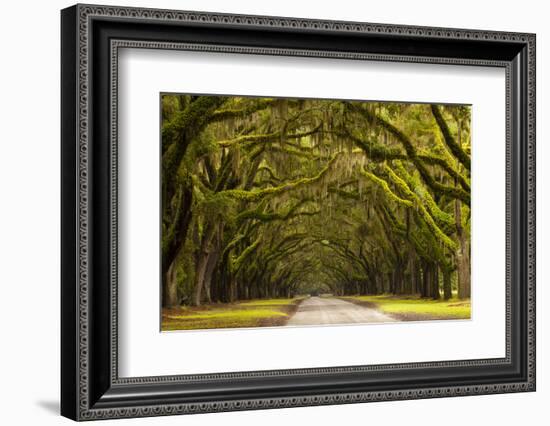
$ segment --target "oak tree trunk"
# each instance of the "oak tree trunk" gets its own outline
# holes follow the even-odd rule
[[[443,270],[443,284],[444,298],[445,300],[449,300],[452,296],[451,272],[447,270]]]
[[[174,306],[179,305],[178,295],[177,288],[177,284],[175,268],[175,260],[169,267],[167,272],[166,272],[164,280],[162,304],[165,307],[170,307]]]
[[[456,256],[458,275],[458,297],[461,299],[469,298],[471,293],[471,279],[470,256],[470,250],[469,243],[462,225],[461,208],[461,202],[458,200],[455,201],[455,217],[457,230],[457,234],[459,241],[459,247],[457,251]]]

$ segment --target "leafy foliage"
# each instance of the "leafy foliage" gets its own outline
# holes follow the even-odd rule
[[[460,297],[467,298],[470,292],[469,242],[470,238],[470,107],[454,106],[325,100],[172,95],[162,95],[162,234],[163,306],[170,306],[280,297],[291,298],[297,294],[330,292],[338,295],[413,294],[430,298],[449,297],[457,290]]]

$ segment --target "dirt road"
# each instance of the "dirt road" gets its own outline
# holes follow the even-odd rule
[[[285,325],[289,326],[333,324],[345,324],[395,322],[395,319],[374,309],[362,306],[336,298],[330,297],[312,297],[302,302],[296,312]]]

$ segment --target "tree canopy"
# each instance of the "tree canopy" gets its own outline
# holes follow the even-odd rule
[[[298,99],[174,95],[162,95],[162,252],[163,306],[220,302],[320,292],[337,294],[417,294],[423,297],[450,298],[454,290],[462,298],[470,297],[470,106]]]

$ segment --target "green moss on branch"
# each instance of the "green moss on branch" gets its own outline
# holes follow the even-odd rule
[[[378,185],[383,189],[385,194],[391,199],[401,205],[408,207],[412,207],[413,205],[412,201],[402,198],[396,195],[389,187],[388,183],[384,179],[380,178],[374,174],[369,172],[362,168],[361,173],[368,178]]]
[[[444,138],[446,144],[449,148],[455,157],[470,171],[471,165],[470,158],[463,150],[461,146],[457,143],[452,135],[446,122],[440,110],[439,106],[432,104],[431,106],[431,110],[435,119]]]

